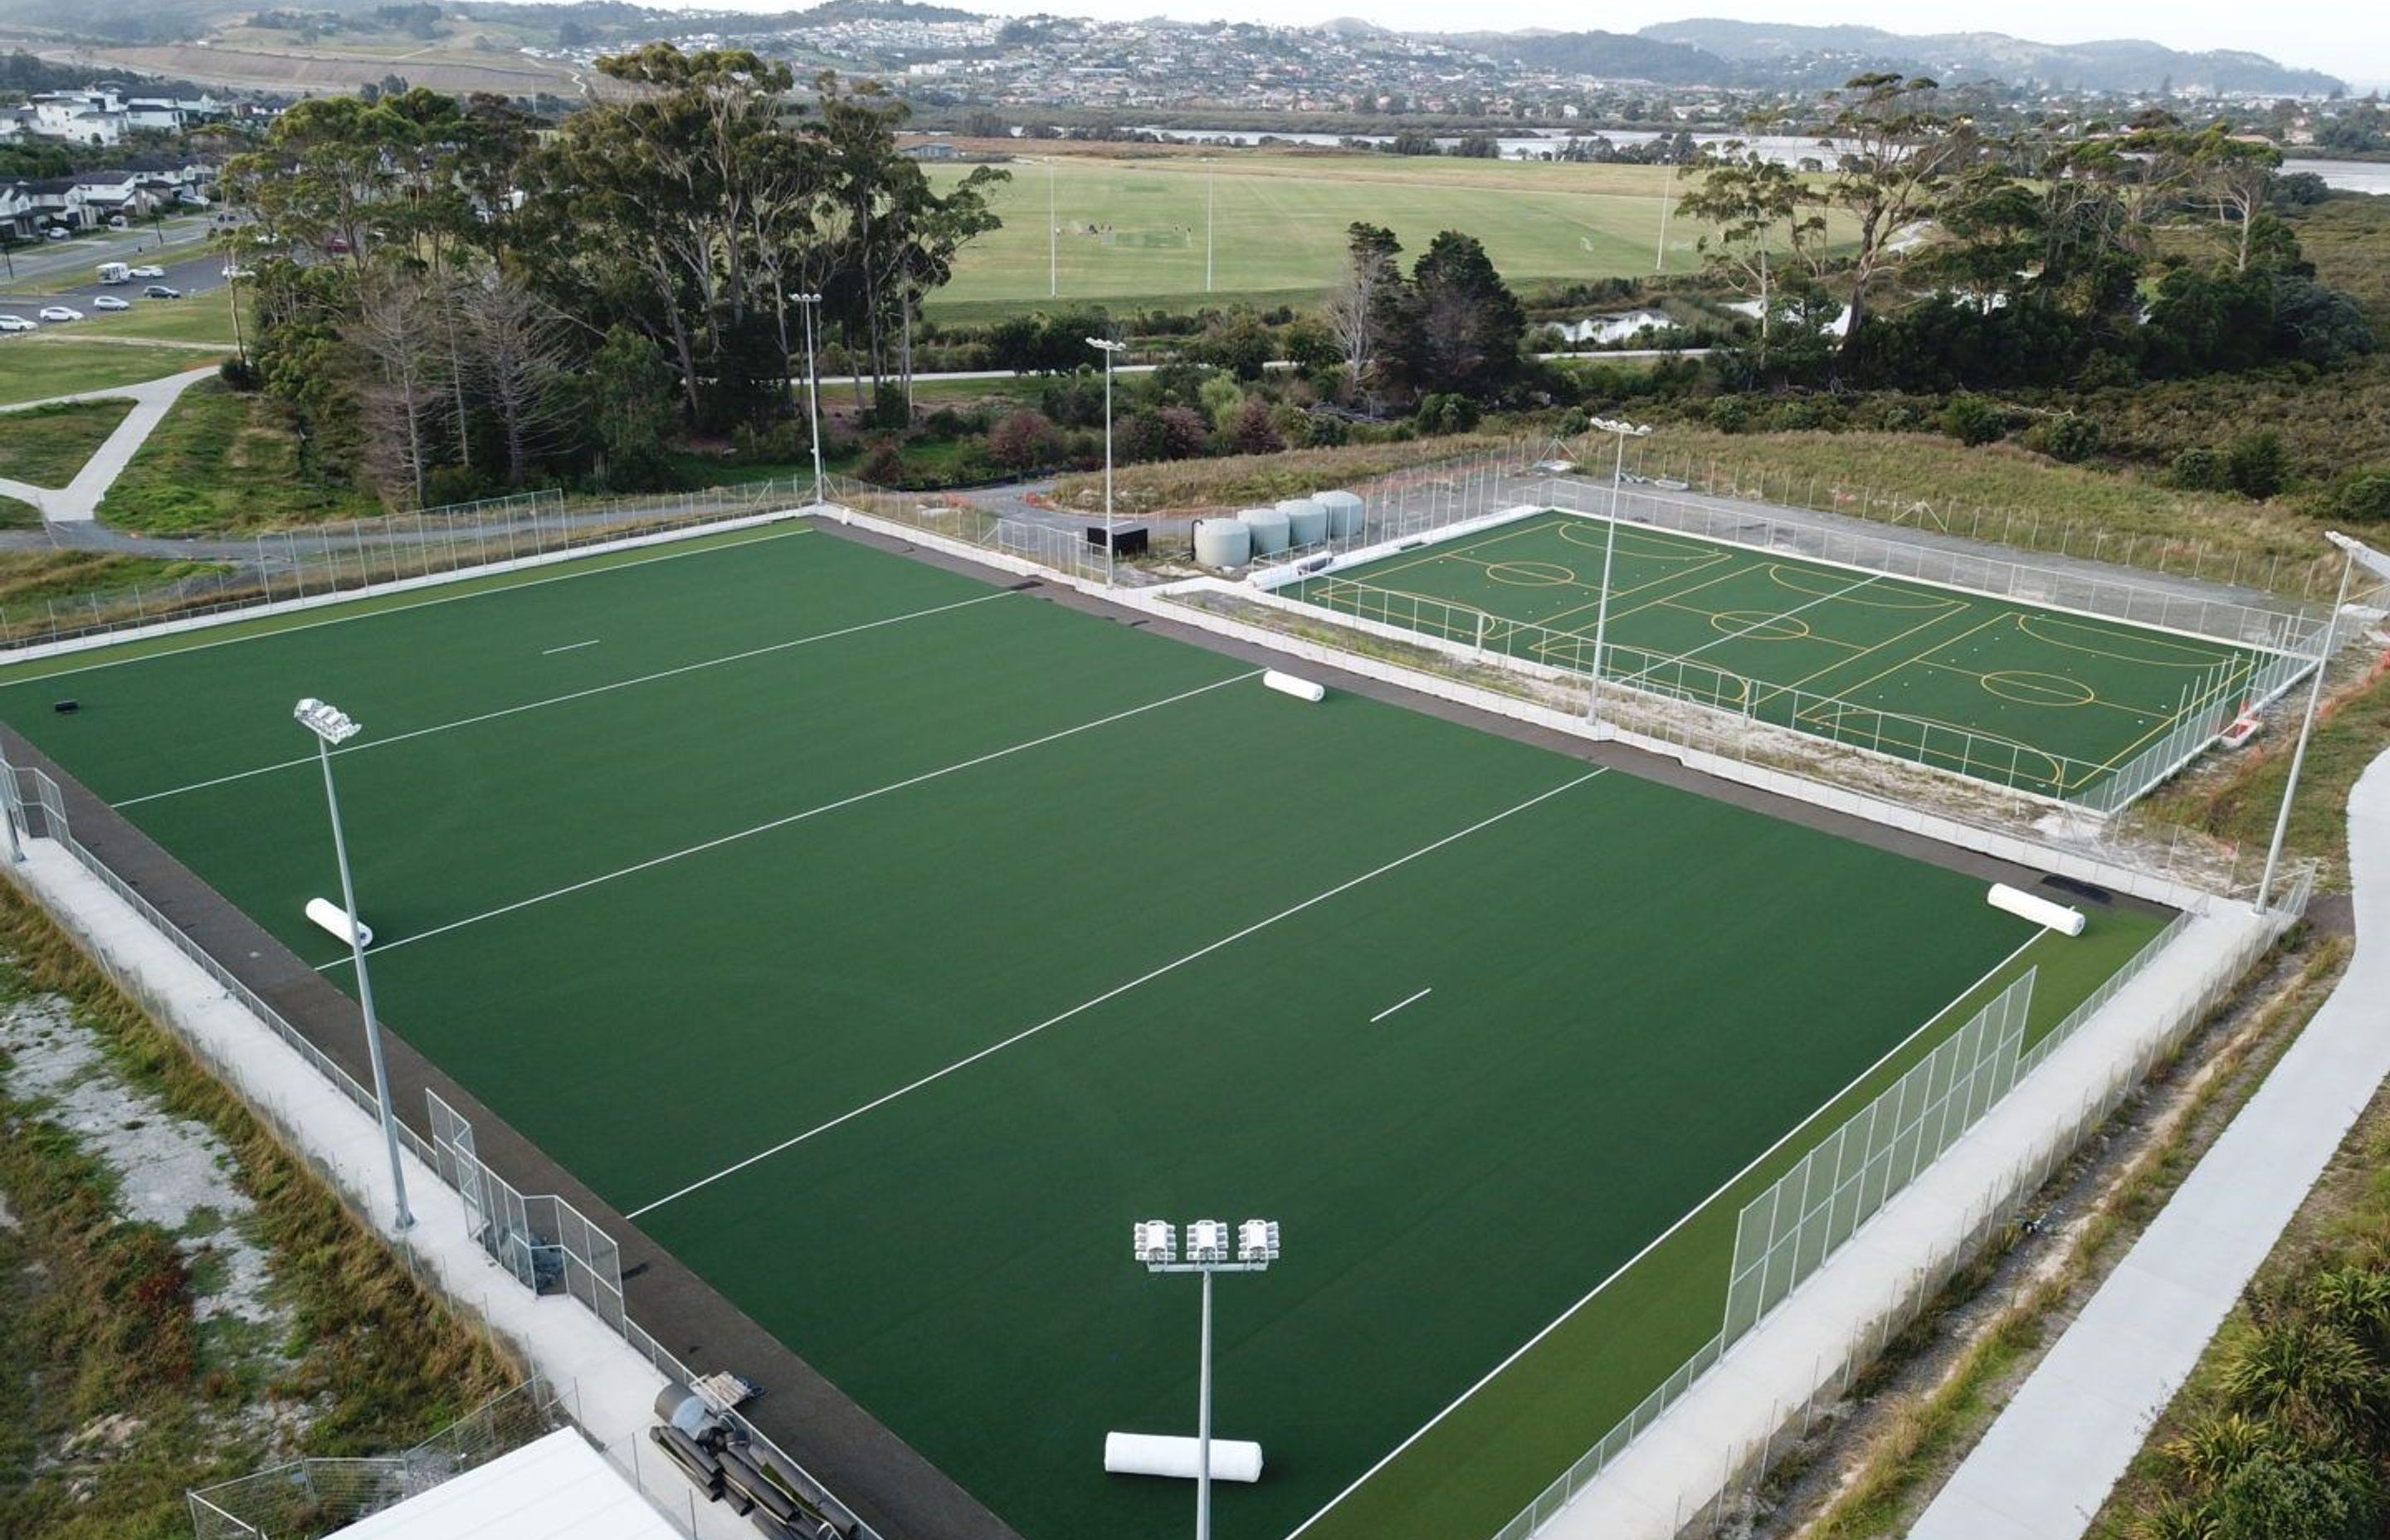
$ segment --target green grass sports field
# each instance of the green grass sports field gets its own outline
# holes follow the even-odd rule
[[[1651,273],[1660,253],[1664,210],[1686,190],[1686,179],[1663,168],[1480,161],[1387,156],[1338,157],[1225,153],[1214,160],[1182,156],[1124,160],[1060,155],[1012,161],[1010,181],[989,191],[1003,225],[964,249],[951,281],[929,301],[932,313],[959,316],[1049,303],[1048,204],[1053,210],[1056,301],[1136,302],[1139,307],[1200,303],[1205,297],[1207,198],[1212,236],[1213,297],[1312,303],[1333,280],[1356,220],[1391,227],[1414,256],[1441,230],[1457,230],[1478,237],[1508,282],[1577,281]],[[1666,232],[1666,271],[1697,269],[1702,225],[1670,218]],[[969,167],[932,166],[929,174],[943,188],[968,174]]]
[[[1192,1431],[1196,1288],[1131,1264],[1131,1219],[1271,1216],[1284,1225],[1284,1261],[1219,1286],[1218,1432],[1264,1444],[1267,1479],[1217,1495],[1223,1534],[1489,1534],[1718,1328],[1737,1207],[2019,969],[2040,969],[2036,1020],[2046,1027],[2156,930],[2160,917],[2101,908],[2082,941],[2053,940],[1985,905],[1980,879],[1343,692],[1313,706],[1266,690],[1243,661],[796,525],[19,667],[0,677],[0,713],[328,976],[349,982],[342,947],[301,917],[309,897],[338,893],[312,742],[289,719],[295,699],[321,695],[365,725],[337,764],[382,1013],[413,1044],[1032,1540],[1160,1534],[1185,1521],[1185,1486],[1101,1474],[1104,1432]]]
[[[2191,719],[2220,726],[2242,702],[2264,654],[2243,647],[1792,558],[1668,531],[1622,523],[1612,561],[1604,677],[2049,797],[2090,793]],[[1278,591],[1304,601],[1574,672],[1591,668],[1609,523],[1600,518],[1554,511],[1304,580]]]

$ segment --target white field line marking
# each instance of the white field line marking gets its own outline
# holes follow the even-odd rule
[[[791,639],[447,722],[375,738],[334,751],[335,757],[387,747],[426,736],[488,722],[664,679],[958,610],[1012,596],[1008,589],[949,604],[888,617]],[[127,799],[112,805],[119,809],[315,763],[317,756],[310,754]]]
[[[724,835],[588,879],[368,948],[368,955],[376,956],[700,853],[949,776],[1258,677],[1262,670],[1253,670],[965,760]],[[353,961],[346,956],[318,967],[318,972],[329,972]]]
[[[708,555],[753,544],[817,533],[810,527],[775,531],[769,533],[625,561],[619,561],[515,583],[499,583],[469,592],[445,594],[412,603],[399,604],[286,626],[271,626],[238,635],[96,662],[0,683],[0,688],[47,681],[108,668],[146,661],[396,613],[636,568],[663,561]],[[347,603],[366,604],[383,597],[361,592]],[[602,561],[605,553],[574,560]],[[457,579],[459,584],[478,581],[477,576]],[[248,622],[237,619],[225,623],[240,624]],[[251,619],[270,621],[276,617],[263,616]],[[137,639],[125,645],[139,646]]]
[[[1712,648],[1741,637],[1821,604],[1844,597],[1874,583],[1884,574],[1871,574],[1858,582],[1766,618],[1682,653],[1658,660],[1634,674],[1616,682],[1630,688],[1666,663],[1680,663]],[[1664,599],[1654,603],[1669,603],[1672,599]]]
[[[1320,904],[1582,785],[1608,772],[1600,767],[1439,839],[1231,933],[1030,1027],[626,1213],[629,1221],[832,1130],[851,1121],[1016,1045]]]
[[[1757,1167],[1769,1159],[1928,1031],[2048,933],[2038,930],[1975,982],[1700,1202],[1504,1359],[1288,1534],[1287,1540],[1302,1534],[1534,1348]]]
[[[579,649],[592,646],[598,645],[602,638],[594,638],[585,641],[543,650],[541,656],[549,656]]]
[[[1369,1019],[1369,1024],[1375,1024],[1431,994],[1433,990],[1433,986],[1420,990],[1414,995],[1381,1011]]]

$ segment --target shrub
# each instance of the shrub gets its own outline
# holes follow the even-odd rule
[[[219,366],[219,377],[230,389],[245,392],[256,391],[263,381],[256,364],[244,357],[225,359]]]
[[[2026,447],[2062,463],[2079,463],[2097,452],[2101,443],[2101,430],[2097,421],[2068,412],[2037,424],[2022,437]]]
[[[1749,426],[1750,411],[1748,404],[1741,396],[1724,396],[1711,402],[1708,410],[1708,419],[1711,426],[1722,432],[1731,434],[1744,432]]]
[[[893,440],[883,438],[874,442],[867,455],[858,468],[858,478],[867,483],[880,486],[893,486],[904,480],[905,470],[900,452]]]
[[[2289,459],[2279,433],[2269,429],[2248,434],[2236,441],[2225,457],[2224,473],[2229,485],[2255,501],[2268,499],[2281,491],[2289,477]]]
[[[1480,407],[1472,398],[1457,392],[1430,394],[1422,400],[1414,417],[1417,431],[1423,434],[1441,434],[1465,432],[1475,427],[1481,417]]]
[[[2175,487],[2195,491],[2224,491],[2230,485],[2223,456],[2212,448],[2194,446],[2178,452],[2170,464],[2167,479]]]
[[[1040,412],[1023,408],[1009,415],[988,431],[987,453],[996,464],[1009,470],[1024,471],[1054,463],[1062,451],[1062,437],[1053,422]]]
[[[2346,523],[2373,523],[2390,521],[2390,467],[2365,467],[2344,471],[2324,493],[2318,511],[2327,520]]]
[[[1940,414],[1939,426],[1946,434],[1967,445],[1973,446],[1994,443],[2004,436],[2006,429],[2003,414],[1996,404],[1979,396],[1962,393],[1952,398]]]
[[[1287,447],[1274,422],[1272,404],[1265,397],[1256,394],[1246,399],[1237,410],[1225,436],[1232,453],[1248,455],[1274,453]]]

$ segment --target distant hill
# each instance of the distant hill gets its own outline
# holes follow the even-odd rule
[[[1643,36],[1594,31],[1571,32],[1471,32],[1436,35],[1435,40],[1499,60],[1534,63],[1544,68],[1574,71],[1600,78],[1687,84],[1725,83],[1736,72],[1726,58],[1694,44],[1654,38],[1648,28]]]
[[[1745,77],[1812,73],[1818,67],[1897,69],[1951,81],[1985,79],[2111,91],[2151,91],[2170,82],[2174,87],[2291,95],[2323,94],[2345,83],[2320,71],[2294,68],[2257,54],[2234,51],[2185,52],[2137,38],[2054,45],[1993,32],[1908,35],[1863,26],[1812,26],[1707,19],[1656,24],[1641,30],[1644,38],[1707,51],[1737,65]]]

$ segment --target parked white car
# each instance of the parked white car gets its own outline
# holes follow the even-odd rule
[[[128,302],[115,295],[102,295],[95,298],[92,302],[93,309],[104,312],[130,310],[131,306]]]
[[[0,314],[0,332],[24,332],[38,330],[38,323],[32,319],[12,314]]]
[[[135,278],[152,279],[162,279],[165,275],[164,267],[157,265],[136,265],[130,268],[130,276]]]
[[[61,304],[43,307],[38,314],[40,320],[45,322],[67,322],[77,321],[84,318],[84,312]]]

